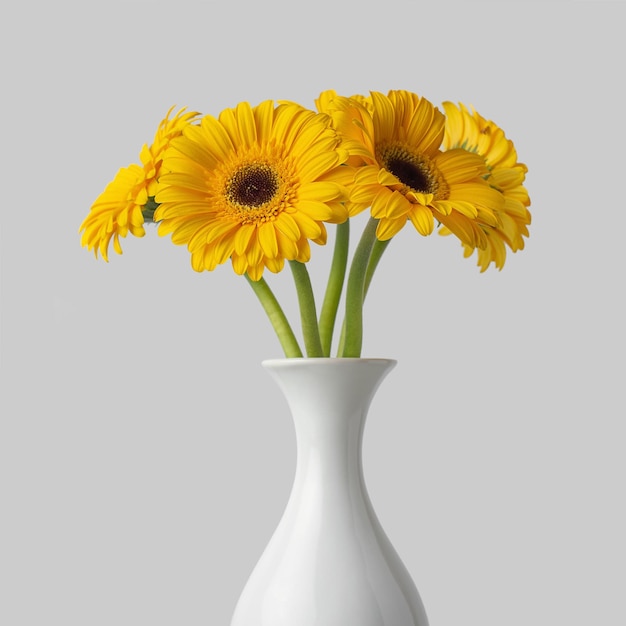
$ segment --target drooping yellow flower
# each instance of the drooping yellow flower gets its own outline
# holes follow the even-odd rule
[[[187,245],[195,271],[211,270],[230,259],[235,272],[259,281],[265,268],[276,273],[283,268],[285,260],[308,261],[310,257],[310,241],[324,245],[327,235],[324,223],[340,223],[347,219],[345,183],[350,182],[350,169],[344,166],[348,156],[327,116],[310,111],[295,103],[276,103],[268,100],[255,107],[244,101],[235,108],[222,111],[217,118],[206,114],[199,125],[186,127],[181,137],[173,140],[164,160],[164,174],[160,177],[156,200],[159,204],[154,217],[159,223],[159,235],[171,234],[173,243]]]
[[[371,115],[372,109],[371,103],[368,98],[358,95],[354,95],[349,98],[340,96],[333,90],[328,90],[321,93],[315,102],[318,111],[331,116],[333,126],[340,134],[343,141],[342,145],[349,153],[347,164],[355,169],[371,162],[371,144],[364,141],[364,137],[371,137],[373,132]],[[367,202],[358,202],[350,201],[348,205],[350,217],[369,207]]]
[[[328,113],[350,152],[352,163],[360,162],[350,197],[350,213],[354,214],[369,206],[373,217],[379,220],[376,234],[379,240],[387,240],[396,235],[409,220],[420,234],[429,235],[435,229],[435,221],[445,224],[468,246],[484,248],[487,244],[486,239],[477,221],[499,225],[496,209],[504,203],[501,195],[484,181],[487,169],[484,159],[478,155],[461,149],[441,151],[445,122],[444,115],[427,100],[407,91],[390,91],[386,96],[378,92],[371,92],[369,97],[355,96],[349,98],[338,96],[332,91],[323,93],[316,102],[319,109]]]
[[[200,114],[182,109],[170,120],[171,108],[158,127],[152,144],[143,146],[140,153],[141,165],[135,164],[120,169],[101,195],[97,198],[79,229],[82,233],[81,242],[82,246],[94,251],[95,257],[99,251],[104,260],[108,262],[108,249],[112,238],[115,252],[122,254],[119,238],[124,237],[129,233],[139,238],[145,235],[143,210],[156,192],[156,181],[160,173],[163,155],[171,140],[181,134],[183,128],[191,123]]]
[[[515,252],[524,248],[524,237],[529,236],[528,227],[531,222],[531,215],[529,211],[530,199],[527,191],[523,185],[527,171],[526,165],[519,163],[516,150],[512,141],[506,138],[504,131],[493,122],[484,118],[473,109],[471,111],[463,104],[455,105],[449,101],[442,104],[446,115],[446,122],[443,146],[447,150],[462,148],[482,156],[485,160],[488,171],[487,182],[501,193],[504,199],[503,206],[497,210],[498,224],[485,223],[479,225],[485,235],[487,246],[477,249],[478,264],[483,272],[493,263],[499,270],[503,267],[506,257],[506,247]],[[475,248],[463,242],[465,257],[472,256]],[[442,228],[439,233],[446,235],[451,233],[450,229]]]

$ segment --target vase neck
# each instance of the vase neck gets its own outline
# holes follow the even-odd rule
[[[297,460],[295,488],[304,488],[312,484],[323,484],[327,490],[343,492],[362,487],[362,468],[361,455],[363,431],[370,404],[379,385],[394,365],[395,361],[380,359],[285,359],[263,363],[280,386],[290,408],[295,428],[297,444]]]

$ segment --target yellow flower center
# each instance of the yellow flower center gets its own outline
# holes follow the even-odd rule
[[[377,161],[401,182],[403,187],[402,192],[414,191],[423,194],[433,194],[436,199],[445,199],[448,194],[448,187],[445,181],[430,159],[423,155],[414,153],[406,146],[399,144],[391,144],[377,147]]]

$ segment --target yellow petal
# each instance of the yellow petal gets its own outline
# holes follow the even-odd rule
[[[310,245],[308,239],[302,238],[298,243],[298,254],[295,260],[296,260],[302,263],[307,263],[310,259]]]
[[[233,252],[233,238],[227,234],[214,242],[213,246],[214,250],[215,260],[218,265],[225,263],[229,259]]]
[[[221,155],[213,152],[210,147],[210,139],[207,140],[207,130],[195,125],[186,127],[184,136],[172,140],[170,149],[166,152],[162,167],[163,172],[170,170],[171,168],[168,164],[169,158],[177,158],[181,155],[185,155],[190,160],[207,168],[211,168],[218,164]]]
[[[263,274],[264,266],[263,264],[259,264],[255,265],[248,265],[247,273],[251,280],[256,281],[260,280]]]
[[[385,211],[385,217],[392,219],[403,217],[406,219],[407,214],[411,209],[413,205],[408,201],[404,195],[397,191],[394,191],[389,198],[387,204]]]
[[[254,108],[253,111],[257,135],[257,140],[262,144],[268,141],[271,135],[273,124],[275,106],[273,100],[266,100]]]
[[[278,215],[278,216],[274,223],[277,230],[285,236],[289,238],[293,241],[298,241],[301,235],[300,230],[297,223],[290,214],[283,212]]]
[[[119,237],[117,233],[116,232],[113,239],[114,241],[114,249],[116,253],[121,254],[122,254],[122,249],[119,241]]]
[[[382,185],[389,186],[397,185],[401,184],[398,178],[386,169],[382,168],[378,171],[377,182]]]
[[[375,196],[380,189],[380,185],[376,184],[372,185],[362,185],[353,187],[350,193],[349,201],[358,204],[363,203],[367,205],[371,204]]]
[[[376,232],[377,238],[382,241],[386,241],[390,239],[398,233],[403,228],[407,221],[406,216],[401,218],[393,219],[381,219],[378,224]]]
[[[314,181],[329,170],[337,165],[339,161],[337,153],[333,150],[328,152],[316,153],[300,164],[300,176],[303,181]]]
[[[235,115],[235,111],[231,108],[228,108],[221,111],[219,118],[220,123],[228,135],[233,146],[240,146],[242,142],[239,125]]]
[[[259,227],[257,235],[260,246],[265,256],[269,258],[274,258],[278,253],[278,247],[275,230],[273,222],[266,222]]]
[[[395,126],[395,111],[388,97],[378,92],[371,92],[371,97],[374,108],[374,113],[373,117],[374,125],[374,132],[378,141],[390,138],[390,132]]]
[[[298,196],[299,200],[310,200],[324,202],[337,199],[346,199],[345,189],[341,186],[334,182],[311,182],[301,185],[298,191]]]
[[[230,138],[223,125],[216,119],[209,115],[202,117],[201,127],[208,137],[209,141],[204,140],[204,145],[211,150],[219,160],[224,161],[228,159],[230,155],[234,152],[234,148]]]
[[[295,220],[302,236],[308,239],[314,239],[320,236],[321,232],[321,228],[319,224],[305,213],[299,211],[292,214],[293,219]]]
[[[255,228],[253,236],[246,252],[246,256],[249,266],[256,266],[262,264],[264,255],[262,250],[261,245],[258,239],[258,235],[259,229]]]
[[[238,255],[234,253],[231,257],[231,261],[233,269],[237,275],[242,275],[247,271],[248,265],[245,255]]]
[[[284,265],[284,259],[281,257],[277,258],[267,259],[265,261],[265,265],[271,272],[275,273],[279,273],[283,269]]]
[[[393,192],[386,187],[380,187],[378,191],[371,201],[371,214],[374,218],[379,219],[385,217],[387,205]]]
[[[214,220],[209,226],[207,233],[207,243],[211,243],[241,227],[237,222],[228,220],[228,221]]]
[[[172,231],[172,242],[177,245],[187,245],[192,241],[197,241],[194,237],[199,231],[204,233],[205,238],[202,242],[203,246],[206,242],[206,230],[209,226],[205,220],[201,218],[187,219],[183,222],[172,220],[171,223],[165,222],[161,222],[159,229],[159,235],[163,236]]]
[[[306,110],[298,105],[288,103],[281,104],[275,109],[274,116],[274,125],[273,134],[278,144],[286,148],[291,151],[294,140],[296,138],[302,127],[315,113]]]
[[[237,255],[244,256],[252,239],[256,229],[255,224],[244,224],[238,228],[234,236],[234,250]]]
[[[411,120],[407,126],[407,141],[419,152],[428,156],[434,156],[438,151],[444,136],[445,126],[445,117],[429,101],[424,98],[420,98]]]
[[[279,254],[279,256],[289,260],[293,260],[297,259],[299,253],[298,244],[298,239],[294,239],[284,234],[278,229],[276,232]]]
[[[243,102],[236,107],[236,116],[239,128],[239,132],[243,141],[246,146],[252,146],[257,140],[257,135],[256,126],[253,113],[249,103]]]
[[[414,205],[408,216],[413,225],[420,234],[424,236],[430,235],[434,229],[434,219],[431,211],[426,207],[419,205]]]

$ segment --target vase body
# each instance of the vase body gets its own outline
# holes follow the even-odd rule
[[[410,576],[377,519],[365,486],[362,465],[362,437],[368,409],[377,388],[396,362],[384,359],[284,359],[264,361],[263,365],[275,379],[287,400],[295,425],[297,451],[296,474],[284,514],[241,594],[233,615],[231,626],[427,626],[428,622],[419,594]]]

